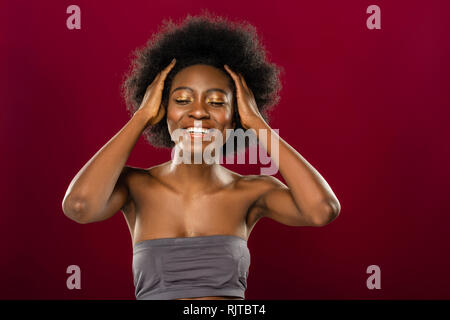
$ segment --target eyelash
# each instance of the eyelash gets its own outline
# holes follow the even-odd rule
[[[225,104],[224,102],[209,102],[214,105],[221,106]],[[175,101],[178,103],[187,103],[191,101],[187,100],[180,100],[176,99]]]

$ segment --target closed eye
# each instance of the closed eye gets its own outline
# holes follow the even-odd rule
[[[183,104],[191,102],[190,100],[177,100],[179,99],[175,100],[178,104],[179,103]]]
[[[175,102],[181,104],[186,104],[191,102],[191,100],[188,100],[176,99]],[[225,105],[225,102],[218,102],[212,101],[209,103],[216,106],[220,106]]]

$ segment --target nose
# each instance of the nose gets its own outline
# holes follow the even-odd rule
[[[191,104],[192,107],[191,108],[189,111],[189,117],[191,117],[197,119],[205,119],[209,118],[209,114],[206,106],[201,102],[196,102]]]

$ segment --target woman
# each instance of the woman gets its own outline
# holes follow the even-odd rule
[[[279,100],[277,93],[281,87],[276,66],[266,61],[264,49],[258,41],[254,28],[248,24],[238,24],[207,14],[197,17],[188,16],[180,27],[170,23],[142,49],[137,51],[137,58],[123,85],[124,93],[132,117],[127,124],[94,155],[71,181],[63,201],[63,212],[77,223],[88,223],[105,220],[121,209],[128,224],[133,244],[133,272],[137,299],[244,299],[250,262],[247,240],[253,227],[260,218],[267,217],[289,226],[323,226],[335,219],[340,211],[340,204],[330,187],[317,171],[297,152],[276,134],[267,123],[266,110]],[[144,133],[149,142],[157,147],[177,147],[193,159],[196,153],[202,155],[209,143],[205,137],[213,129],[224,137],[222,153],[226,155],[226,129],[254,129],[259,141],[270,155],[272,151],[271,138],[279,138],[277,164],[287,186],[271,175],[242,176],[225,168],[218,163],[199,163],[171,160],[147,169],[132,167],[125,164],[140,135]],[[181,140],[175,139],[174,134],[177,130],[186,133]],[[260,138],[260,129],[266,129],[267,139]],[[200,139],[200,144],[194,144],[195,139]],[[199,126],[210,131],[200,131]]]

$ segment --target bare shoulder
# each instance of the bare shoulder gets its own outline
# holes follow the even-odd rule
[[[163,163],[155,165],[145,169],[141,169],[148,175],[149,175],[154,178],[161,176],[162,172],[167,169],[170,164],[170,161],[168,161]]]
[[[267,188],[280,187],[287,187],[280,180],[273,176],[269,175],[242,175],[238,173],[223,167],[223,168],[229,175],[235,183],[236,187],[243,189],[251,188],[252,189],[259,188],[263,189]]]
[[[241,175],[236,184],[236,188],[239,189],[248,196],[250,201],[247,212],[246,221],[249,232],[250,232],[259,219],[262,218],[266,209],[265,205],[264,196],[272,190],[282,188],[287,188],[280,180],[275,177],[268,175]]]
[[[239,182],[243,187],[256,188],[262,192],[264,192],[274,188],[289,188],[285,184],[275,177],[270,175],[246,175],[240,177]]]
[[[136,193],[147,181],[153,177],[151,173],[158,165],[150,168],[142,168],[133,166],[125,165],[120,175],[117,185],[127,190],[128,197],[125,204],[121,209],[125,214],[129,216],[133,216],[134,210],[136,206]]]
[[[134,189],[140,185],[144,181],[152,177],[150,169],[142,168],[133,166],[125,165],[120,175],[119,179],[119,183],[127,188],[130,193],[130,197],[132,198],[132,194]]]
[[[121,179],[128,183],[130,178],[144,174],[145,174],[146,169],[125,165],[121,173]]]
[[[151,177],[155,178],[159,176],[160,171],[167,165],[167,161],[166,163],[155,165],[148,168],[143,168],[125,165],[122,174],[125,176],[129,178],[138,177],[140,176]]]

